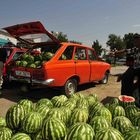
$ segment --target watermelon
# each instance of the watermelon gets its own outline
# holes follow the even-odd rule
[[[77,101],[81,98],[85,98],[85,96],[84,95],[80,93],[75,93],[77,94],[71,94],[69,98],[71,99],[72,98]]]
[[[42,59],[42,55],[40,54],[34,56],[34,61],[40,61],[41,63]]]
[[[59,107],[63,105],[66,100],[67,102],[68,98],[64,95],[59,95],[61,96],[54,96],[51,100],[51,101],[55,107]]]
[[[53,53],[49,52],[44,52],[43,56],[43,60],[46,60],[47,61],[51,59],[54,55]]]
[[[35,67],[39,67],[43,64],[42,63],[41,61],[36,61],[33,63],[37,66]]]
[[[52,117],[58,118],[59,119],[64,122],[65,122],[64,114],[62,110],[60,109],[62,108],[53,108],[48,111],[47,118]]]
[[[133,125],[139,127],[140,129],[140,112],[137,112],[132,118],[133,122],[132,120]]]
[[[129,118],[133,123],[133,118],[138,111],[138,108],[137,107],[133,105],[130,105],[125,108],[126,113],[126,117]]]
[[[63,140],[66,134],[66,125],[59,119],[54,117],[50,117],[44,121],[41,132],[42,132],[42,135],[43,139],[54,140],[61,140],[61,139]]]
[[[76,106],[78,108],[83,108],[88,110],[89,109],[89,105],[88,101],[84,98],[81,98],[77,101]]]
[[[125,140],[140,140],[140,130],[136,129],[130,129],[130,130],[124,133],[124,136]]]
[[[33,63],[34,61],[34,56],[33,56],[29,54],[29,55],[25,57],[27,58],[23,59],[29,63]]]
[[[105,107],[103,107],[101,108],[97,111],[95,113],[93,117],[96,116],[101,116],[105,117],[107,121],[111,123],[112,121],[112,115],[110,111],[108,111],[110,110]]]
[[[135,98],[131,96],[124,95],[120,95],[118,98],[119,100],[119,104],[123,107],[125,108],[126,107],[129,105],[135,105]]]
[[[109,128],[111,126],[111,122],[110,124],[107,119],[105,117],[101,116],[97,116],[93,118],[92,119],[89,124],[91,125],[95,132],[96,134],[97,132],[98,131],[105,128]]]
[[[91,106],[96,102],[96,98],[92,96],[87,96],[86,99],[88,101],[89,109],[90,111]]]
[[[6,119],[2,117],[0,117],[0,127],[6,127]]]
[[[21,62],[20,60],[19,66],[26,67],[28,63],[27,61],[23,60]]]
[[[64,115],[63,119],[66,125],[68,125],[69,122],[71,117],[71,112],[72,112],[70,108],[62,106],[63,107],[59,107],[61,108],[59,109],[63,111],[63,115]]]
[[[19,60],[17,61],[16,62],[16,66],[20,66],[21,61]]]
[[[127,117],[123,116],[118,116],[114,118],[112,122],[112,126],[117,129],[122,133],[124,133],[127,128],[128,130],[128,128],[133,126],[131,122]]]
[[[86,123],[77,123],[73,125],[72,125],[69,130],[66,136],[65,140],[93,140],[95,135],[94,129],[88,124]]]
[[[44,105],[50,108],[54,107],[53,106],[53,104],[49,99],[45,98],[43,98],[39,100],[36,104],[36,108],[40,106]]]
[[[102,129],[96,133],[95,138],[94,140],[124,140],[124,138],[122,134],[116,129],[112,127],[108,127],[110,128],[106,128]]]
[[[26,54],[25,52],[22,56],[22,59],[25,60],[26,60],[26,59],[28,56],[27,52]]]
[[[100,102],[98,101],[94,103],[91,107],[89,113],[89,117],[91,120],[94,116],[96,112],[100,111],[103,106],[104,105]]]
[[[112,98],[110,104],[114,104],[119,105],[119,99],[117,97],[113,97],[115,98]]]
[[[44,120],[45,116],[46,118],[50,109],[49,107],[43,104],[39,106],[38,106],[35,111],[39,113],[42,117]]]
[[[42,125],[42,120],[43,122],[41,115],[39,113],[35,112],[30,112],[32,113],[27,114],[24,118],[22,122],[21,127],[23,131],[23,132],[28,133],[35,133],[39,131],[41,129]]]
[[[121,106],[118,105],[117,107],[116,105],[112,111],[112,118],[114,118],[118,116],[125,116],[126,112],[125,114],[125,109]]]
[[[109,103],[107,107],[113,115],[113,112],[117,105],[118,106],[117,104],[111,104]],[[105,106],[106,108],[106,105]]]
[[[87,122],[88,121],[88,117],[89,115],[87,110],[83,108],[75,108],[72,112],[70,120],[70,126],[78,122]]]
[[[24,116],[25,118],[25,110],[23,106],[21,105],[17,105],[19,104],[15,105],[14,105],[9,108],[6,114],[6,123],[9,128],[12,129],[18,130],[21,126],[21,121],[22,123]]]
[[[19,133],[14,134],[11,139],[12,140],[31,140],[30,136],[27,134],[19,132]]]
[[[72,99],[70,99],[65,102],[64,102],[62,107],[66,107],[70,109],[71,110],[73,110],[76,106],[76,101],[75,100],[71,98]]]
[[[11,140],[12,134],[12,130],[6,127],[0,127],[0,140]]]
[[[26,112],[26,114],[34,110],[34,105],[32,101],[27,99],[23,99],[18,102],[19,105],[22,105]]]
[[[88,95],[94,97],[97,102],[98,100],[98,96],[96,95],[98,94],[92,93]]]
[[[34,63],[29,63],[27,66],[27,67],[32,68],[36,68],[36,64]]]
[[[32,140],[43,140],[42,134],[41,130],[37,132],[38,133],[32,134],[31,138],[32,136]]]
[[[62,53],[61,58],[62,60],[66,60],[68,58],[63,54]]]

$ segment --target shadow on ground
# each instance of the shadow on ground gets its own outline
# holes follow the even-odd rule
[[[26,92],[21,92],[21,89],[20,89],[22,85],[18,83],[14,84],[16,83],[12,83],[8,86],[4,87],[4,90],[1,92],[3,93],[1,97],[7,99],[11,101],[16,102],[20,101],[22,99],[28,99],[33,101],[34,102],[35,102],[42,98],[46,98],[50,99],[55,96],[61,95],[62,94],[60,90],[59,89],[49,88],[50,87],[46,88],[42,88],[32,89]],[[78,91],[76,92],[79,92],[90,88],[95,87],[97,83],[96,84],[94,83],[89,83],[87,84],[86,84],[78,86]]]

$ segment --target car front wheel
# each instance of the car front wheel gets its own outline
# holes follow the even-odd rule
[[[67,80],[64,86],[63,91],[67,96],[71,96],[70,95],[75,93],[77,90],[77,80],[75,79],[70,79],[68,80]]]
[[[108,83],[109,73],[106,72],[102,80],[100,81],[98,82],[102,84],[107,84]]]

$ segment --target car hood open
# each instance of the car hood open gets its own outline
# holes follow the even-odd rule
[[[55,43],[60,44],[60,41],[48,31],[46,30],[40,21],[34,21],[36,22],[31,22],[27,23],[19,24],[16,25],[3,28],[5,30],[12,36],[15,37],[18,41],[29,45],[29,46],[33,46],[40,45],[46,43],[46,44],[49,43]]]

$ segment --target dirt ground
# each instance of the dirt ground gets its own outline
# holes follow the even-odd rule
[[[101,84],[95,83],[82,85],[78,87],[78,92],[82,93],[83,94],[87,94],[94,93],[98,95],[99,100],[103,102],[104,103],[109,101],[112,97],[116,97],[120,95],[120,92],[121,86],[120,82],[116,82],[117,78],[117,75],[122,73],[128,68],[124,66],[118,66],[116,67],[112,67],[111,72],[108,83],[106,84]],[[0,99],[0,116],[5,116],[8,109],[11,105],[15,104],[20,100],[26,98],[31,100],[34,102],[35,102],[41,98],[51,98],[54,96],[58,95],[57,91],[56,90],[48,89],[43,89],[33,90],[32,92],[28,93],[24,94],[26,95],[20,94],[19,89],[17,84],[15,87],[8,89],[4,89],[3,94],[3,95]]]

